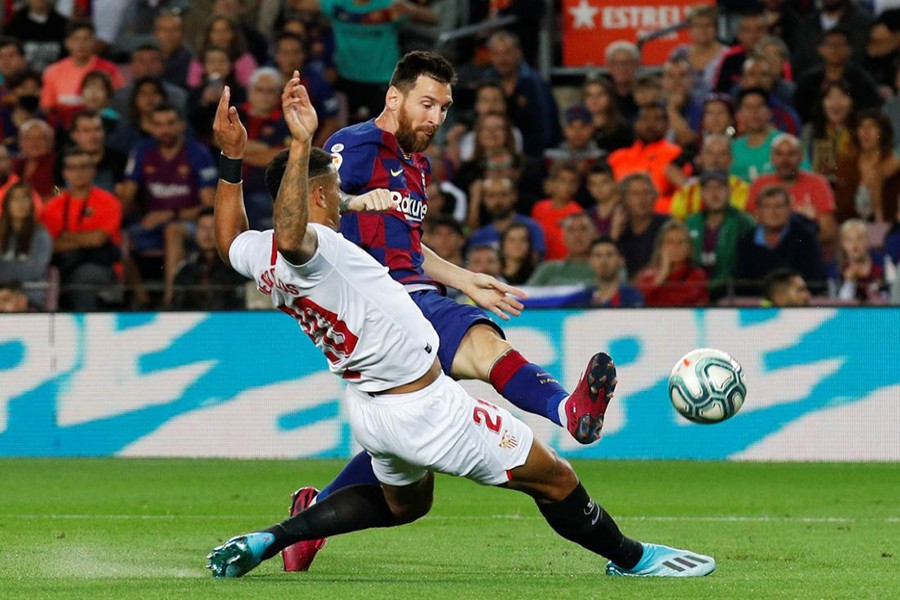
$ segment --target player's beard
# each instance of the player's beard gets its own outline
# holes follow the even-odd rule
[[[398,127],[395,136],[401,149],[405,152],[410,153],[423,152],[429,147],[436,132],[437,128],[422,127],[414,129],[411,120],[406,112],[405,108],[401,105],[398,117]]]

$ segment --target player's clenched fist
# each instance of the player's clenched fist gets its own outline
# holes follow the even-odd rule
[[[396,200],[393,198],[390,190],[384,188],[372,190],[359,196],[354,197],[347,205],[348,210],[356,212],[381,212],[389,210],[396,205]]]
[[[305,87],[301,85],[299,71],[295,70],[292,77],[285,85],[282,96],[282,106],[286,123],[294,140],[301,143],[308,143],[312,138],[318,125],[318,118]]]

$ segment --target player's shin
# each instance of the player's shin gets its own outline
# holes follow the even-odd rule
[[[637,541],[624,536],[611,516],[589,496],[581,483],[563,500],[554,502],[537,501],[538,508],[550,526],[561,536],[628,569],[637,564],[643,553],[642,545]]]
[[[490,383],[503,397],[519,408],[535,414],[543,416],[552,422],[560,426],[559,406],[569,395],[554,377],[541,367],[527,361],[517,350],[511,349],[496,360],[490,370]]]
[[[320,538],[372,528],[392,527],[398,523],[387,503],[381,488],[367,485],[357,485],[338,490],[326,499],[316,502],[312,507],[264,531],[273,534],[275,539],[262,555],[263,559],[271,558],[285,548],[300,541]]]

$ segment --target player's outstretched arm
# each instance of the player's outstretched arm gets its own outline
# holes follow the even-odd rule
[[[522,290],[504,283],[489,275],[474,273],[451,263],[443,259],[432,250],[423,244],[424,262],[423,266],[425,274],[443,284],[461,290],[479,306],[490,311],[504,320],[509,320],[509,316],[519,316],[524,307],[517,297],[523,299],[528,296]]]
[[[229,250],[234,239],[249,228],[248,221],[244,205],[239,170],[247,140],[247,132],[240,120],[236,108],[230,105],[230,89],[226,86],[223,91],[217,108],[213,126],[213,130],[216,142],[222,152],[220,175],[215,195],[214,206],[214,213],[217,247],[220,257],[226,264],[230,264]],[[230,167],[238,170],[237,181],[227,181],[222,177],[231,177],[233,180],[235,175],[223,172]]]
[[[276,246],[284,258],[295,265],[305,263],[314,255],[316,247],[316,236],[308,227],[309,214],[308,191],[308,167],[311,141],[318,124],[318,119],[305,87],[300,84],[299,71],[294,71],[293,77],[285,84],[282,99],[284,117],[292,137],[286,169],[277,196],[273,214]]]
[[[342,197],[342,212],[383,212],[389,210],[396,205],[399,200],[395,200],[389,189],[379,188],[365,193],[358,196],[354,196],[342,193],[346,200],[345,204]]]

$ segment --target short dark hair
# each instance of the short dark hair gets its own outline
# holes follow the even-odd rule
[[[588,177],[599,174],[606,175],[614,178],[614,174],[611,168],[607,162],[603,160],[598,160],[591,165],[588,169],[586,176]]]
[[[764,88],[758,87],[750,87],[740,91],[737,97],[737,105],[740,107],[744,99],[749,96],[756,95],[762,97],[767,106],[769,102],[769,93]]]
[[[77,127],[79,121],[83,119],[89,119],[100,118],[100,114],[91,109],[80,109],[72,116],[71,123],[70,131],[74,131]]]
[[[835,26],[823,32],[819,40],[819,44],[824,43],[825,39],[832,36],[838,36],[843,37],[848,44],[851,43],[851,36],[850,32],[846,29],[840,26]]]
[[[154,114],[170,112],[174,113],[178,119],[183,121],[184,119],[181,113],[175,105],[171,103],[165,101],[158,104],[153,108],[152,113]]]
[[[771,302],[774,300],[774,296],[783,288],[789,284],[794,277],[803,276],[797,271],[790,268],[782,267],[771,271],[764,279],[762,287],[764,297]]]
[[[0,49],[9,46],[14,46],[17,50],[20,55],[24,56],[24,47],[22,41],[16,37],[5,35],[0,35]]]
[[[22,71],[14,74],[7,78],[6,83],[7,89],[16,89],[28,80],[39,82],[37,83],[42,84],[42,75],[33,70],[29,69],[26,69]]]
[[[456,83],[456,73],[454,68],[448,60],[435,52],[417,50],[408,53],[397,63],[390,80],[390,86],[395,87],[404,93],[413,87],[420,76],[429,77],[443,84],[448,84],[452,85]]]
[[[272,200],[276,199],[286,168],[289,152],[286,148],[278,152],[266,168],[264,177],[266,188]],[[314,147],[310,151],[309,163],[308,180],[334,172],[334,163],[332,155],[320,148]]]
[[[590,250],[593,250],[594,247],[602,245],[610,245],[616,249],[617,253],[621,254],[621,250],[618,244],[611,236],[607,235],[601,235],[593,240],[590,246]]]
[[[89,20],[72,20],[66,25],[65,36],[67,38],[79,31],[84,29],[89,30],[93,36],[96,32],[94,24]]]
[[[196,216],[195,222],[200,220],[200,218],[207,216],[214,216],[215,212],[214,208],[210,206],[203,206]]]
[[[91,154],[85,150],[81,148],[77,147],[71,147],[65,151],[63,155],[62,162],[63,166],[65,166],[67,160],[71,158],[85,156],[91,159],[93,165],[93,158]]]
[[[276,35],[275,40],[275,47],[282,41],[287,40],[296,41],[304,51],[308,53],[307,40],[302,36],[292,32],[288,31],[282,31]]]
[[[161,53],[161,49],[159,45],[153,41],[149,43],[142,43],[135,48],[132,52],[132,58],[134,53],[144,51],[153,51]]]
[[[791,205],[791,196],[787,189],[779,185],[770,185],[763,188],[758,194],[757,207],[762,199],[773,197],[781,197],[787,205]]]
[[[464,238],[465,234],[461,224],[450,215],[444,215],[438,214],[428,220],[430,228],[445,227],[450,229],[459,236]]]
[[[549,171],[548,178],[551,179],[555,179],[560,173],[565,172],[576,173],[574,174],[579,175],[579,171],[578,167],[575,163],[570,161],[561,160],[553,163]]]

